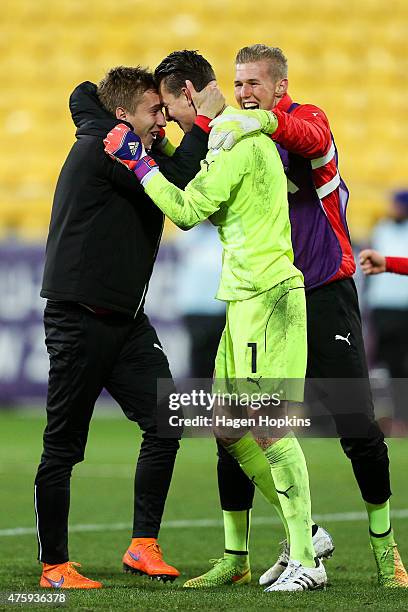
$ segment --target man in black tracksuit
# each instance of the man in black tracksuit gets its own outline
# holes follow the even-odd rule
[[[98,87],[87,81],[76,88],[70,98],[70,109],[77,129],[75,142],[62,168],[55,193],[46,252],[46,259],[41,296],[47,298],[44,318],[47,348],[50,359],[49,384],[47,402],[47,424],[44,434],[44,447],[35,482],[35,503],[40,561],[44,563],[40,585],[46,587],[99,588],[101,584],[81,576],[68,561],[68,518],[71,474],[73,465],[83,460],[89,425],[95,402],[104,387],[118,403],[129,420],[136,421],[144,432],[135,477],[135,499],[132,543],[124,558],[125,570],[173,580],[180,573],[162,560],[157,537],[179,443],[177,439],[161,439],[157,433],[157,411],[169,409],[166,400],[157,405],[157,378],[171,379],[168,362],[155,331],[142,310],[164,223],[163,214],[152,203],[131,173],[104,153],[103,137],[117,124],[133,116],[135,120],[128,123],[142,137],[137,128],[140,118],[151,117],[141,128],[147,149],[165,123],[152,75],[142,69],[118,68],[111,71]],[[171,157],[152,150],[165,176],[183,188],[199,170],[199,162],[206,155],[208,136],[204,129],[195,124]],[[135,100],[127,104],[126,93],[130,88],[137,102],[131,113],[126,110]],[[107,82],[114,99],[112,109],[105,103]],[[221,96],[216,97],[213,90],[211,104],[222,106]],[[114,97],[122,84],[125,97]]]

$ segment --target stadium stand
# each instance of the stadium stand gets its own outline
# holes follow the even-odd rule
[[[375,222],[383,214],[389,191],[406,183],[407,171],[405,148],[408,135],[406,119],[408,37],[406,33],[408,6],[407,0],[388,0],[385,4],[374,0],[311,0],[302,4],[296,0],[256,5],[249,0],[211,0],[193,5],[185,0],[147,4],[124,0],[119,5],[111,0],[41,0],[7,0],[2,6],[0,37],[2,95],[0,99],[0,144],[2,152],[0,167],[0,237],[9,234],[30,238],[44,238],[47,229],[53,190],[60,167],[73,140],[74,131],[67,108],[68,96],[77,83],[86,79],[98,81],[109,67],[121,64],[154,66],[170,51],[181,48],[198,48],[213,64],[229,102],[233,102],[233,59],[238,47],[259,41],[282,47],[289,60],[292,97],[300,102],[309,101],[322,106],[328,113],[337,144],[341,152],[340,169],[351,190],[350,224],[355,240],[364,239]],[[172,125],[168,133],[178,139],[178,131]]]

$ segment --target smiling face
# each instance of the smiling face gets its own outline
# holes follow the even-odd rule
[[[133,113],[119,107],[116,110],[116,118],[124,120],[131,124],[136,134],[141,138],[142,142],[146,149],[150,149],[161,128],[165,127],[166,121],[163,114],[162,107],[158,93],[153,90],[147,90],[142,95]]]
[[[240,107],[247,110],[252,109],[258,109],[271,110],[287,92],[288,79],[274,79],[271,74],[270,65],[267,60],[238,64],[236,66],[236,72],[234,84],[235,97]]]
[[[184,87],[178,96],[168,91],[163,80],[160,85],[160,95],[162,103],[164,107],[167,121],[176,121],[185,134],[186,133],[192,130],[196,117],[196,110],[187,91]]]

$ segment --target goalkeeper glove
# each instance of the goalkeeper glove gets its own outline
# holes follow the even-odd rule
[[[127,126],[123,124],[118,124],[109,132],[104,140],[105,147],[105,151],[110,157],[126,166],[129,170],[133,172],[143,185],[157,172],[159,171],[159,167],[152,157],[147,155],[140,137],[136,134]]]
[[[229,150],[245,136],[262,132],[268,134],[273,134],[276,130],[278,126],[278,121],[276,116],[272,111],[260,110],[238,110],[232,107],[228,107],[223,114],[213,120],[210,124],[212,128],[209,139],[209,149],[220,149]]]
[[[159,134],[153,144],[154,148],[161,153],[171,158],[176,150],[176,147],[170,142],[165,133],[164,128],[160,128]]]

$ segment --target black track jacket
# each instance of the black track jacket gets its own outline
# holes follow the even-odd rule
[[[147,196],[134,175],[121,164],[109,158],[104,151],[103,138],[120,121],[100,106],[94,83],[84,82],[75,89],[70,98],[70,108],[76,128],[76,140],[62,168],[55,191],[46,250],[46,257],[41,296],[54,300],[81,302],[135,316],[142,307],[162,234],[163,215]],[[164,175],[182,189],[195,176],[207,151],[208,135],[195,124],[192,131],[186,135],[172,158],[152,153]]]

